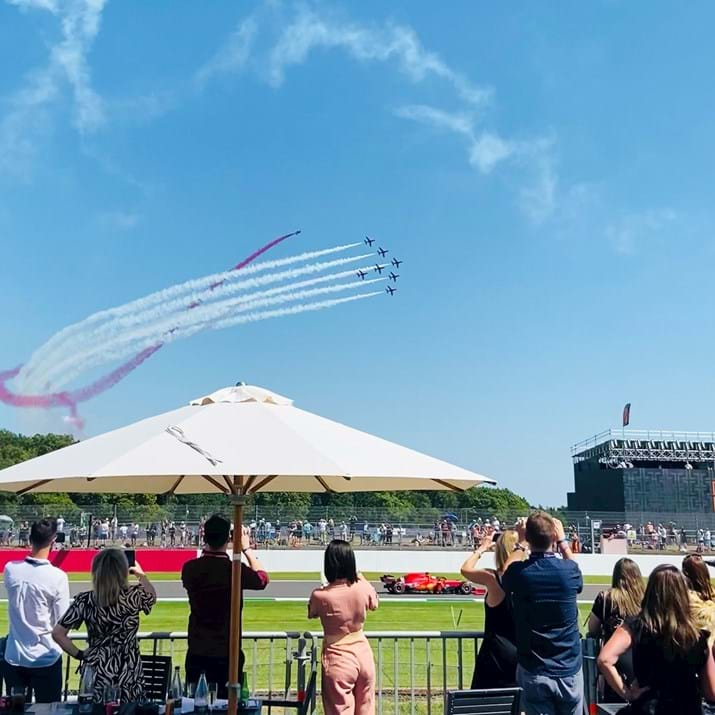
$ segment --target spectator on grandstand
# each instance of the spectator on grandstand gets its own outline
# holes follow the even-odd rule
[[[218,682],[219,690],[218,698],[227,698],[226,684],[228,680],[229,659],[231,584],[231,559],[227,553],[231,528],[230,521],[215,513],[204,524],[205,545],[201,557],[185,562],[182,571],[182,583],[188,594],[190,607],[188,627],[188,649],[185,663],[186,681],[196,683],[204,670],[208,682]],[[263,570],[251,546],[248,527],[243,527],[241,538],[241,551],[247,562],[242,562],[241,581],[242,590],[264,590],[269,581],[268,574]],[[241,651],[239,672],[243,671],[244,655]]]
[[[53,638],[68,654],[91,665],[95,669],[94,703],[103,703],[104,687],[118,685],[120,702],[138,703],[144,695],[143,676],[137,633],[140,613],[148,614],[156,601],[156,591],[137,561],[130,570],[124,551],[116,548],[107,548],[94,557],[91,566],[93,590],[77,594],[69,608],[52,631]],[[84,651],[78,648],[69,637],[69,631],[85,623],[88,635],[88,646]],[[138,578],[138,585],[129,586],[128,580],[130,572]]]
[[[312,540],[313,526],[307,518],[302,526],[303,535],[307,544],[310,544]]]
[[[169,545],[173,547],[176,545],[176,528],[175,524],[172,520],[168,525]]]
[[[661,565],[652,571],[648,581],[640,615],[630,618],[615,631],[598,656],[598,665],[610,687],[631,704],[630,712],[635,714],[644,713],[655,715],[698,715],[703,712],[702,698],[711,701],[715,700],[715,663],[712,652],[708,645],[708,633],[698,629],[692,615],[686,579],[675,566]],[[619,659],[628,649],[632,648],[635,680],[630,686],[625,684],[616,666]]]
[[[515,627],[510,604],[502,585],[504,569],[512,553],[517,552],[520,560],[524,557],[525,551],[515,530],[506,530],[499,537],[496,543],[490,538],[483,540],[472,555],[467,558],[461,567],[461,574],[468,581],[485,587],[487,591],[484,603],[485,615],[485,635],[475,662],[475,668],[471,685],[471,689],[515,687],[516,681],[517,660]],[[478,567],[478,563],[482,555],[493,548],[495,552],[496,570]]]
[[[130,540],[132,548],[136,547],[137,541],[139,536],[139,532],[140,528],[138,523],[134,523],[131,528],[130,536]]]
[[[335,539],[327,547],[324,558],[324,573],[329,585],[313,590],[308,605],[308,618],[320,618],[324,632],[322,656],[322,698],[325,713],[354,713],[358,715],[375,715],[375,664],[371,648],[362,628],[367,610],[375,610],[378,606],[378,597],[374,587],[357,572],[353,550],[347,542]]]
[[[709,551],[712,547],[712,534],[710,529],[709,528],[705,530],[705,549]]]
[[[110,528],[110,524],[109,519],[105,518],[100,525],[100,541],[102,545],[106,545],[106,543],[109,538]]]
[[[516,631],[517,655],[517,683],[523,690],[525,712],[529,715],[548,715],[552,713],[580,715],[583,708],[583,681],[581,647],[576,596],[582,591],[583,578],[572,553],[561,522],[541,510],[530,515],[525,524],[518,523],[519,538],[527,540],[531,553],[526,561],[517,561],[519,553],[509,557],[517,562],[507,564],[501,586],[512,600]],[[553,548],[555,544],[564,559],[557,558]]]
[[[49,634],[69,606],[70,599],[67,575],[47,561],[56,535],[56,523],[49,518],[34,522],[30,530],[31,555],[20,561],[10,561],[4,568],[4,584],[7,592],[9,628],[5,649],[5,661],[4,674],[9,689],[20,687],[33,692],[37,702],[46,703],[60,701],[62,686],[62,651]]]
[[[116,514],[112,518],[110,524],[110,533],[112,541],[117,541],[117,535],[118,522]]]
[[[28,539],[30,531],[29,525],[27,521],[23,521],[20,525],[18,532],[18,546],[26,547],[28,544]]]
[[[600,592],[595,599],[588,621],[588,635],[599,640],[604,645],[611,637],[615,631],[626,619],[637,616],[640,612],[644,591],[642,577],[639,567],[633,560],[623,557],[616,562],[612,575],[611,588]],[[628,684],[634,679],[632,655],[628,650],[620,658],[616,666],[621,676]],[[604,684],[603,702],[619,702],[623,699],[606,684]]]
[[[709,642],[711,646],[715,643],[715,592],[712,586],[706,564],[699,555],[693,554],[685,557],[681,566],[689,588],[690,602],[692,615],[697,627],[710,633]]]
[[[65,527],[65,520],[63,516],[59,515],[57,518],[56,522],[57,526],[57,533],[64,533]]]

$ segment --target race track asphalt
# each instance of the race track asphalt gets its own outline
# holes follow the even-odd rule
[[[274,579],[263,592],[246,592],[246,598],[277,599],[307,599],[312,591],[318,584],[314,581],[281,581]],[[154,583],[159,599],[186,599],[186,594],[180,581],[158,581]],[[457,595],[433,596],[429,594],[421,594],[394,596],[387,593],[380,582],[375,582],[374,585],[380,597],[388,600],[398,598],[402,600],[417,599],[422,598],[472,601],[474,597]],[[604,587],[600,585],[586,585],[578,600],[592,602],[596,596]],[[70,582],[70,591],[72,596],[82,591],[89,590],[91,586],[90,582]],[[4,585],[0,585],[0,600],[6,600],[7,594]]]

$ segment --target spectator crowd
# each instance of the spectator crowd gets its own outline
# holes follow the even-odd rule
[[[485,634],[476,657],[472,689],[520,687],[526,715],[580,715],[584,710],[583,660],[577,599],[583,588],[583,578],[562,522],[539,510],[506,529],[492,522],[473,526],[474,551],[460,567],[463,577],[485,588]],[[59,702],[62,688],[62,652],[77,660],[82,671],[93,671],[93,702],[103,703],[108,688],[126,703],[139,703],[145,695],[141,660],[136,637],[141,613],[149,613],[156,602],[156,590],[138,562],[129,563],[126,551],[107,546],[92,561],[92,589],[70,599],[67,575],[48,560],[60,532],[60,520],[42,519],[28,527],[29,557],[7,563],[3,576],[8,598],[9,632],[4,644],[3,679],[12,693],[20,690],[40,703]],[[588,634],[599,641],[600,700],[621,704],[628,715],[691,715],[715,712],[715,593],[702,555],[686,554],[681,569],[668,564],[656,567],[644,585],[637,563],[624,556],[615,565],[610,588],[598,593],[587,621]],[[323,630],[321,690],[325,715],[375,713],[375,662],[363,628],[368,612],[379,607],[376,589],[358,573],[350,538],[359,538],[359,529],[326,522],[317,524],[317,540],[326,545],[324,560],[325,585],[314,590],[308,602],[308,617],[320,620]],[[196,683],[202,676],[217,685],[219,699],[228,696],[231,586],[230,521],[215,514],[201,523],[202,555],[186,562],[180,575],[189,600],[188,647],[184,667],[187,682]],[[251,529],[242,529],[242,588],[262,591],[270,580],[252,547]],[[80,649],[69,634],[85,624],[88,646]],[[494,550],[496,568],[484,568],[480,562],[485,553]],[[133,529],[118,527],[120,536],[131,542]],[[434,525],[442,539],[449,536],[440,521]],[[180,524],[173,538],[185,538]],[[243,673],[244,656],[241,652],[239,672]]]

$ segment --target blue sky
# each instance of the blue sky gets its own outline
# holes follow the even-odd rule
[[[3,260],[1,368],[20,365],[57,330],[103,308],[121,304],[163,287],[230,267],[257,245],[299,227],[304,234],[272,257],[359,240],[368,232],[405,261],[397,295],[203,334],[169,345],[114,389],[81,407],[89,435],[183,404],[189,399],[241,379],[275,389],[304,407],[494,477],[536,503],[561,504],[572,485],[569,444],[618,423],[624,402],[633,402],[632,427],[712,430],[712,292],[714,167],[711,27],[715,10],[710,3],[612,2],[490,5],[465,2],[199,3],[14,0],[0,4],[0,229]],[[61,410],[50,416],[0,406],[0,425],[18,431],[61,429]]]

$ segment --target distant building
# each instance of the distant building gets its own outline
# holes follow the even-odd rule
[[[623,513],[626,519],[630,513],[636,519],[638,513],[698,514],[715,516],[715,433],[698,433],[627,430],[609,430],[577,444],[572,449],[575,489],[567,495],[569,511],[616,512]]]

